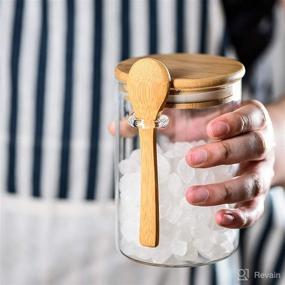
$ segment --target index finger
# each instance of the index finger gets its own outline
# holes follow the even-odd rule
[[[207,133],[209,137],[222,139],[236,136],[240,134],[262,129],[266,126],[268,114],[264,106],[259,101],[251,100],[246,104],[232,112],[227,113],[220,116],[214,119],[208,123],[207,128]]]

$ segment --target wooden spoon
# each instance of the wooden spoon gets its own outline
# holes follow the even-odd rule
[[[138,129],[139,133],[141,152],[141,189],[140,224],[140,243],[145,246],[152,247],[157,247],[159,240],[159,214],[158,191],[157,163],[156,144],[156,136],[155,121],[165,104],[169,90],[170,78],[170,74],[164,64],[157,60],[150,58],[145,58],[134,63],[129,72],[127,84],[128,91],[128,95],[137,119],[143,120],[143,126]]]

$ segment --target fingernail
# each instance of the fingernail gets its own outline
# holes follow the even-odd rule
[[[218,137],[225,135],[229,132],[230,129],[228,124],[224,122],[217,122],[213,124],[212,125],[211,127],[213,136]]]
[[[234,222],[235,218],[234,215],[230,214],[231,213],[227,213],[223,215],[222,224],[226,226],[230,225]]]
[[[190,160],[191,164],[196,165],[198,165],[206,161],[207,159],[207,151],[203,150],[195,150],[190,152]]]
[[[209,196],[209,192],[208,189],[204,188],[197,188],[196,190],[192,189],[187,192],[187,200],[191,203],[199,203],[203,202],[207,200]]]

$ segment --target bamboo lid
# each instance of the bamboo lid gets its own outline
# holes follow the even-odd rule
[[[154,58],[165,64],[169,71],[172,80],[170,84],[170,88],[179,91],[186,91],[211,90],[214,88],[224,85],[230,84],[240,80],[243,76],[245,72],[244,66],[239,62],[232,59],[219,56],[206,55],[202,54],[191,54],[182,53],[178,54],[166,54],[150,55],[146,57]],[[137,57],[128,59],[119,63],[115,70],[115,75],[118,80],[124,84],[127,82],[128,74],[131,67],[138,59],[145,58],[143,57]]]

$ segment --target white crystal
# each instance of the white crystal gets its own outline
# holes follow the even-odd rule
[[[162,135],[158,135],[157,138],[158,145],[159,145],[162,151],[162,152],[166,152],[169,148],[171,148],[173,143],[171,143],[169,138],[166,136]]]
[[[170,165],[168,161],[163,155],[159,154],[157,154],[157,159],[158,177],[159,183],[163,183],[167,178],[170,172]]]
[[[149,261],[151,260],[153,256],[154,250],[153,248],[146,247],[139,245],[137,245],[136,248],[136,257],[142,260],[146,260]]]
[[[216,182],[216,178],[214,173],[212,171],[208,171],[207,173],[207,177],[206,175],[205,180],[203,184],[211,184]]]
[[[139,239],[140,209],[140,149],[134,150],[129,157],[129,158],[120,162],[119,169],[122,175],[119,185],[119,213],[121,240],[120,245],[123,253],[139,260],[161,264],[172,264],[177,262],[193,264],[197,264],[222,258],[230,254],[234,249],[236,245],[237,231],[224,228],[216,224],[215,217],[217,211],[231,207],[228,205],[222,205],[210,207],[200,207],[189,204],[185,198],[185,192],[188,186],[199,184],[209,184],[228,179],[232,176],[234,171],[232,166],[219,166],[206,169],[192,168],[186,163],[185,155],[192,147],[206,143],[202,141],[190,143],[179,142],[173,143],[165,141],[162,148],[157,146],[158,180],[159,184],[159,210],[160,214],[159,218],[160,234],[159,245],[154,248],[145,247],[140,244]]]
[[[195,170],[187,164],[185,159],[184,157],[178,162],[177,169],[177,174],[180,176],[184,183],[189,184],[190,184],[195,174]]]
[[[171,244],[171,250],[172,254],[173,254],[177,256],[184,256],[186,254],[187,250],[187,242],[180,240],[174,240]]]
[[[174,206],[171,211],[168,211],[166,218],[169,222],[173,224],[177,224],[182,215],[182,209],[177,205],[178,206]]]
[[[215,181],[218,182],[222,182],[230,179],[235,175],[238,170],[238,165],[236,164],[232,165],[221,165],[214,167],[211,168],[212,171],[215,176]]]
[[[177,142],[171,145],[168,145],[168,149],[165,153],[165,156],[169,158],[172,158],[181,157],[185,156],[188,151],[190,150],[191,146],[191,144],[187,142]]]
[[[129,159],[134,161],[138,163],[140,166],[140,158],[141,160],[140,155],[140,149],[135,149],[137,150],[134,150],[131,154]]]
[[[138,236],[139,230],[138,224],[134,221],[129,220],[121,224],[121,228],[122,234],[127,241],[130,242],[135,242],[138,240],[139,234]]]
[[[127,240],[123,239],[120,245],[121,249],[123,252],[125,254],[131,257],[135,257],[136,256],[137,248],[134,243],[128,242]]]
[[[180,178],[176,173],[173,173],[169,175],[168,182],[168,190],[174,197],[178,197],[182,198],[185,191],[184,192],[184,187],[182,182]]]
[[[134,203],[135,207],[139,202],[140,192],[140,174],[138,173],[132,173],[130,174],[125,174],[121,179],[119,185],[120,194],[122,202],[126,202],[127,203],[129,202]],[[126,205],[126,208],[129,208],[129,205]]]
[[[170,250],[169,247],[169,241],[168,237],[164,236],[161,236],[160,238],[158,247],[154,248],[152,255],[153,262],[160,264],[164,264],[171,256],[172,255]]]
[[[172,211],[172,204],[170,199],[165,199],[165,200],[164,202],[161,198],[160,201],[159,210],[160,218],[164,218],[168,216],[169,216],[170,212]]]
[[[119,164],[119,170],[121,174],[125,174],[132,173],[140,171],[140,166],[138,162],[132,159],[128,159],[121,161]]]
[[[191,231],[190,229],[191,225],[190,224],[186,224],[183,226],[182,227],[180,223],[179,225],[175,236],[175,238],[178,240],[184,241],[188,243],[192,241]]]
[[[178,259],[181,260],[182,260],[195,263],[200,263],[201,261],[200,257],[199,257],[197,249],[191,244],[188,243],[187,248],[185,255],[181,256],[182,257],[177,256]]]

